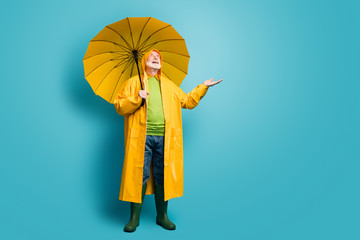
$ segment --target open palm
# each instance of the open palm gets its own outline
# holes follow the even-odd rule
[[[212,77],[212,79],[204,81],[203,84],[209,87],[213,86],[221,82],[222,81],[224,80],[222,79],[221,79],[217,81],[212,81],[214,80]]]

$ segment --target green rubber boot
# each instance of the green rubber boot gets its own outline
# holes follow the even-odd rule
[[[155,184],[155,198],[156,208],[157,212],[156,223],[161,226],[165,229],[170,230],[175,230],[176,227],[175,224],[170,221],[167,216],[167,211],[168,201],[164,201],[164,186]]]
[[[128,223],[124,228],[124,231],[127,232],[134,232],[139,224],[140,218],[140,214],[143,202],[146,189],[147,185],[145,183],[142,188],[142,199],[141,203],[135,203],[131,202],[131,215],[130,219]]]

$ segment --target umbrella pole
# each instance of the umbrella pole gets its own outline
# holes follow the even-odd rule
[[[139,78],[141,87],[141,89],[143,89],[141,76],[138,64],[138,51],[136,50],[131,51],[133,52],[137,68]],[[145,99],[142,98],[142,101],[141,106],[143,106],[145,102]]]

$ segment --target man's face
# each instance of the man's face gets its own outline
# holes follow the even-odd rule
[[[149,56],[147,60],[146,65],[150,68],[158,70],[161,68],[160,57],[159,53],[155,52],[157,51],[152,51]]]

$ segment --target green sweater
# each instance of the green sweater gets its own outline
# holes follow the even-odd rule
[[[148,101],[147,114],[147,131],[146,135],[151,135],[164,136],[165,130],[165,125],[163,109],[162,102],[160,86],[159,81],[156,77],[152,77],[148,79],[149,91]]]

